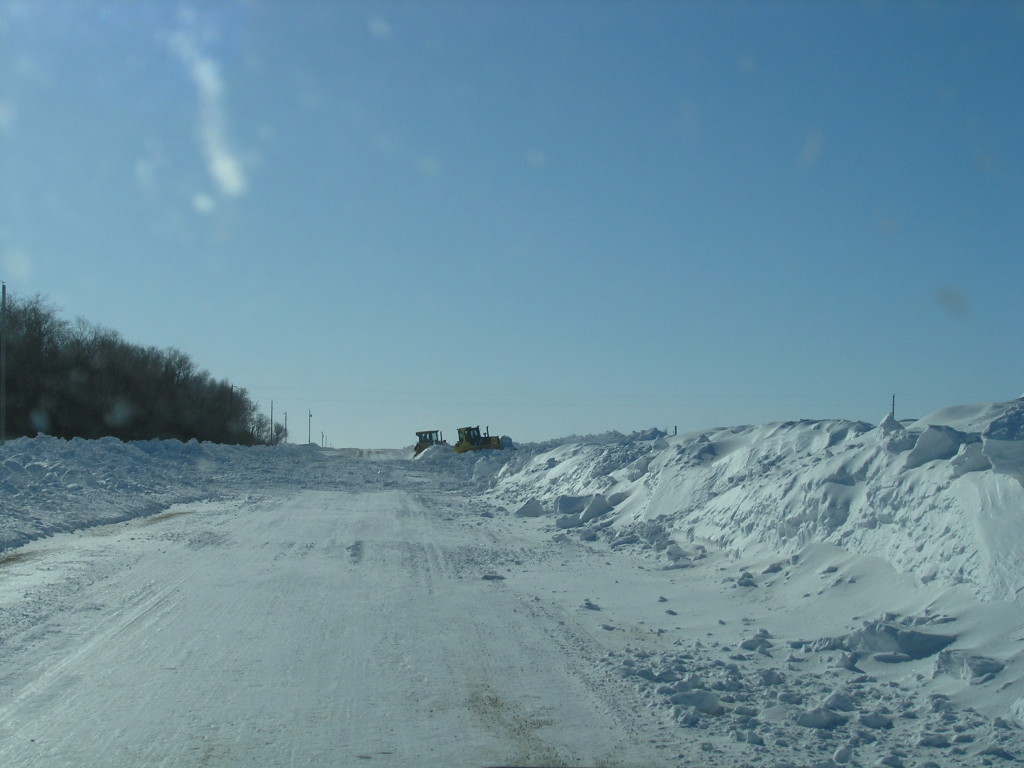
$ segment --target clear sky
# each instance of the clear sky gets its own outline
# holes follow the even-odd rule
[[[287,411],[291,439],[348,447],[395,447],[412,444],[415,430],[479,424],[521,441],[654,426],[681,430],[801,418],[882,419],[895,392],[898,417],[920,416],[946,405],[1014,398],[1024,393],[1024,8],[1020,2],[790,2],[551,0],[416,2],[0,0],[0,276],[16,296],[45,295],[71,320],[81,317],[142,345],[180,348],[211,374],[241,386],[280,422]]]

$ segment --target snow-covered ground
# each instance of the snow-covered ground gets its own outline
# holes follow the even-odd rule
[[[191,443],[21,439],[0,446],[0,762],[5,765],[334,765],[877,766],[980,766],[1024,760],[1024,401],[947,408],[915,422],[809,421],[715,429],[684,435],[615,433],[461,456],[437,446],[415,459],[406,451],[321,450],[309,445],[248,449]]]

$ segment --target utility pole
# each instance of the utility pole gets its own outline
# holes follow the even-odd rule
[[[321,448],[325,447],[325,435],[323,431],[321,433]]]
[[[276,444],[274,432],[274,421],[273,417],[274,411],[274,404],[272,399],[270,402],[270,417],[269,434],[269,438],[268,442],[272,445]]]
[[[892,397],[891,415],[894,421],[895,419],[895,394],[893,394]]]
[[[0,283],[0,331],[0,445],[4,444],[6,436],[6,345],[7,341],[6,318],[6,283]]]
[[[288,432],[288,416],[287,412],[283,412],[284,420],[284,426],[283,441],[287,444]]]
[[[311,423],[312,415],[310,410],[308,413],[308,431],[307,444],[312,442],[311,437]]]

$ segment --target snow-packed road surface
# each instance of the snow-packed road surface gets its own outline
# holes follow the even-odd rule
[[[249,449],[193,443],[20,439],[0,447],[0,766],[571,766],[704,768],[976,768],[1024,761],[1024,400],[946,408],[916,421],[807,421],[716,429],[683,435],[613,433],[461,456],[436,446],[414,460],[410,451],[322,450],[308,445]]]
[[[661,758],[624,707],[597,691],[578,655],[580,639],[552,615],[528,609],[490,570],[515,558],[523,543],[482,532],[455,497],[370,486],[366,491],[304,491],[174,507],[164,514],[29,545],[0,563],[4,602],[0,727],[0,764],[7,766],[108,765],[396,765],[648,765]]]

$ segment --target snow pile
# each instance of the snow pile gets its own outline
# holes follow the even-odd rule
[[[917,421],[901,423],[889,416],[879,425],[838,420],[790,422],[720,429],[672,437],[657,432],[519,450],[494,477],[494,495],[520,516],[551,515],[556,528],[587,540],[606,539],[616,546],[636,544],[662,553],[668,565],[685,565],[686,551],[698,546],[749,557],[789,557],[816,541],[832,544],[850,552],[883,557],[898,571],[913,574],[922,583],[969,586],[982,599],[1013,599],[1024,586],[1024,426],[1024,398],[1009,402],[947,408]]]
[[[313,446],[282,445],[271,448],[251,448],[172,440],[125,443],[113,438],[97,440],[63,439],[43,436],[13,440],[0,447],[0,551],[55,533],[71,531],[160,512],[177,503],[216,497],[226,483],[260,488],[269,485],[310,485],[339,480],[337,473],[328,473],[313,460],[321,452]]]
[[[545,532],[563,560],[558,582],[537,582],[537,597],[568,591],[585,597],[577,612],[608,637],[605,670],[686,731],[721,765],[806,766],[864,765],[947,768],[1015,762],[1024,756],[1024,657],[1020,645],[1024,490],[1022,453],[1024,400],[945,409],[920,420],[900,422],[890,416],[877,425],[839,420],[794,422],[719,429],[679,436],[651,433],[523,447],[494,477],[489,491],[514,530]],[[638,563],[636,576],[621,568],[622,557]]]
[[[733,647],[692,641],[658,653],[632,651],[611,653],[606,660],[609,670],[632,682],[653,705],[670,711],[680,726],[696,731],[704,739],[717,737],[718,743],[737,742],[737,755],[721,765],[748,765],[743,758],[768,751],[778,766],[818,765],[831,767],[840,764],[887,766],[893,768],[907,766],[906,755],[936,757],[942,766],[991,765],[990,757],[1014,762],[1022,744],[1016,727],[1004,719],[987,717],[972,708],[959,709],[947,694],[924,693],[904,685],[879,685],[846,656],[846,678],[836,676],[841,664],[830,670],[820,669],[814,656],[790,652],[784,668],[775,657],[786,653],[786,646],[768,630],[747,631],[743,640]],[[956,676],[972,675],[976,670],[990,677],[1003,666],[993,660],[975,660],[977,669],[969,669],[961,653],[940,651],[940,665]],[[941,765],[913,762],[908,765]]]

